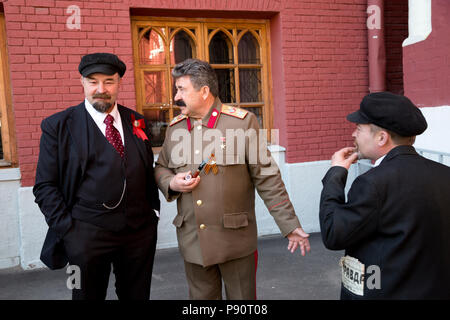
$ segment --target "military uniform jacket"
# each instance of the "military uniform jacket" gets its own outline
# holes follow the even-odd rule
[[[344,191],[347,175],[347,169],[337,166],[330,168],[323,180],[323,188],[320,205],[320,224],[323,241],[327,248],[334,250],[345,250],[345,254],[358,259],[367,268],[372,265],[380,267],[380,289],[364,287],[364,296],[355,295],[342,286],[341,299],[450,299],[450,168],[418,155],[412,146],[398,146],[390,151],[378,166],[361,175],[353,182],[346,203]],[[366,280],[375,273],[365,273]]]
[[[176,226],[178,242],[181,253],[186,261],[206,266],[220,263],[249,255],[257,249],[257,228],[255,216],[255,187],[284,236],[291,232],[300,225],[282,180],[279,169],[271,157],[263,140],[259,135],[259,125],[255,115],[245,110],[223,105],[217,97],[208,114],[201,120],[195,120],[184,115],[174,118],[167,130],[165,141],[156,164],[155,173],[158,186],[169,202],[177,199],[177,214],[172,223]],[[198,186],[191,192],[182,194],[169,191],[169,182],[177,172],[195,172],[202,160],[211,159],[211,154],[215,154],[209,172],[207,168],[200,174],[201,180]],[[259,152],[261,156],[254,157]]]

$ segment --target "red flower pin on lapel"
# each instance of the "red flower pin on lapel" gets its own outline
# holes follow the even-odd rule
[[[144,119],[140,119],[136,120],[134,114],[131,115],[131,116],[133,128],[133,134],[135,134],[135,135],[143,140],[148,140],[148,138],[142,129],[145,128],[145,123]]]

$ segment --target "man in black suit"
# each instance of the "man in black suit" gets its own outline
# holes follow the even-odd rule
[[[43,120],[41,125],[42,133],[35,185],[33,189],[36,201],[44,215],[49,228],[40,259],[51,269],[63,268],[68,263],[79,267],[81,279],[81,288],[75,287],[72,292],[72,299],[105,299],[112,264],[116,280],[116,292],[119,299],[149,299],[152,272],[157,236],[157,227],[160,204],[158,191],[154,176],[152,148],[148,138],[150,134],[142,115],[116,103],[120,84],[126,69],[125,64],[115,55],[107,53],[94,53],[82,57],[79,67],[85,99],[82,103],[55,114]]]
[[[427,159],[417,154],[413,146],[416,137],[427,129],[427,123],[421,112],[408,98],[386,92],[368,94],[362,101],[359,110],[346,116],[349,121],[357,123],[357,127],[352,136],[355,140],[355,147],[343,148],[334,154],[331,161],[332,166],[324,177],[320,205],[320,223],[323,241],[326,247],[332,250],[345,250],[345,257],[341,258],[342,273],[341,299],[450,299],[450,167]],[[349,166],[359,158],[375,161],[374,168],[356,178],[350,189],[346,201],[344,192]]]

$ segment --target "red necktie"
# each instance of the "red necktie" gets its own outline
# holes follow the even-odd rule
[[[119,131],[113,126],[114,118],[114,117],[109,114],[105,118],[104,122],[106,125],[106,137],[107,139],[120,155],[123,159],[124,155],[124,148]]]

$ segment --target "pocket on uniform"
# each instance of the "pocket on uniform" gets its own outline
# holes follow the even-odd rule
[[[241,228],[248,226],[248,218],[246,212],[241,212],[243,213],[238,213],[224,214],[223,218],[223,222],[224,228],[236,229]]]
[[[181,227],[184,221],[183,216],[179,215],[177,215],[174,219],[172,223],[178,228]]]

